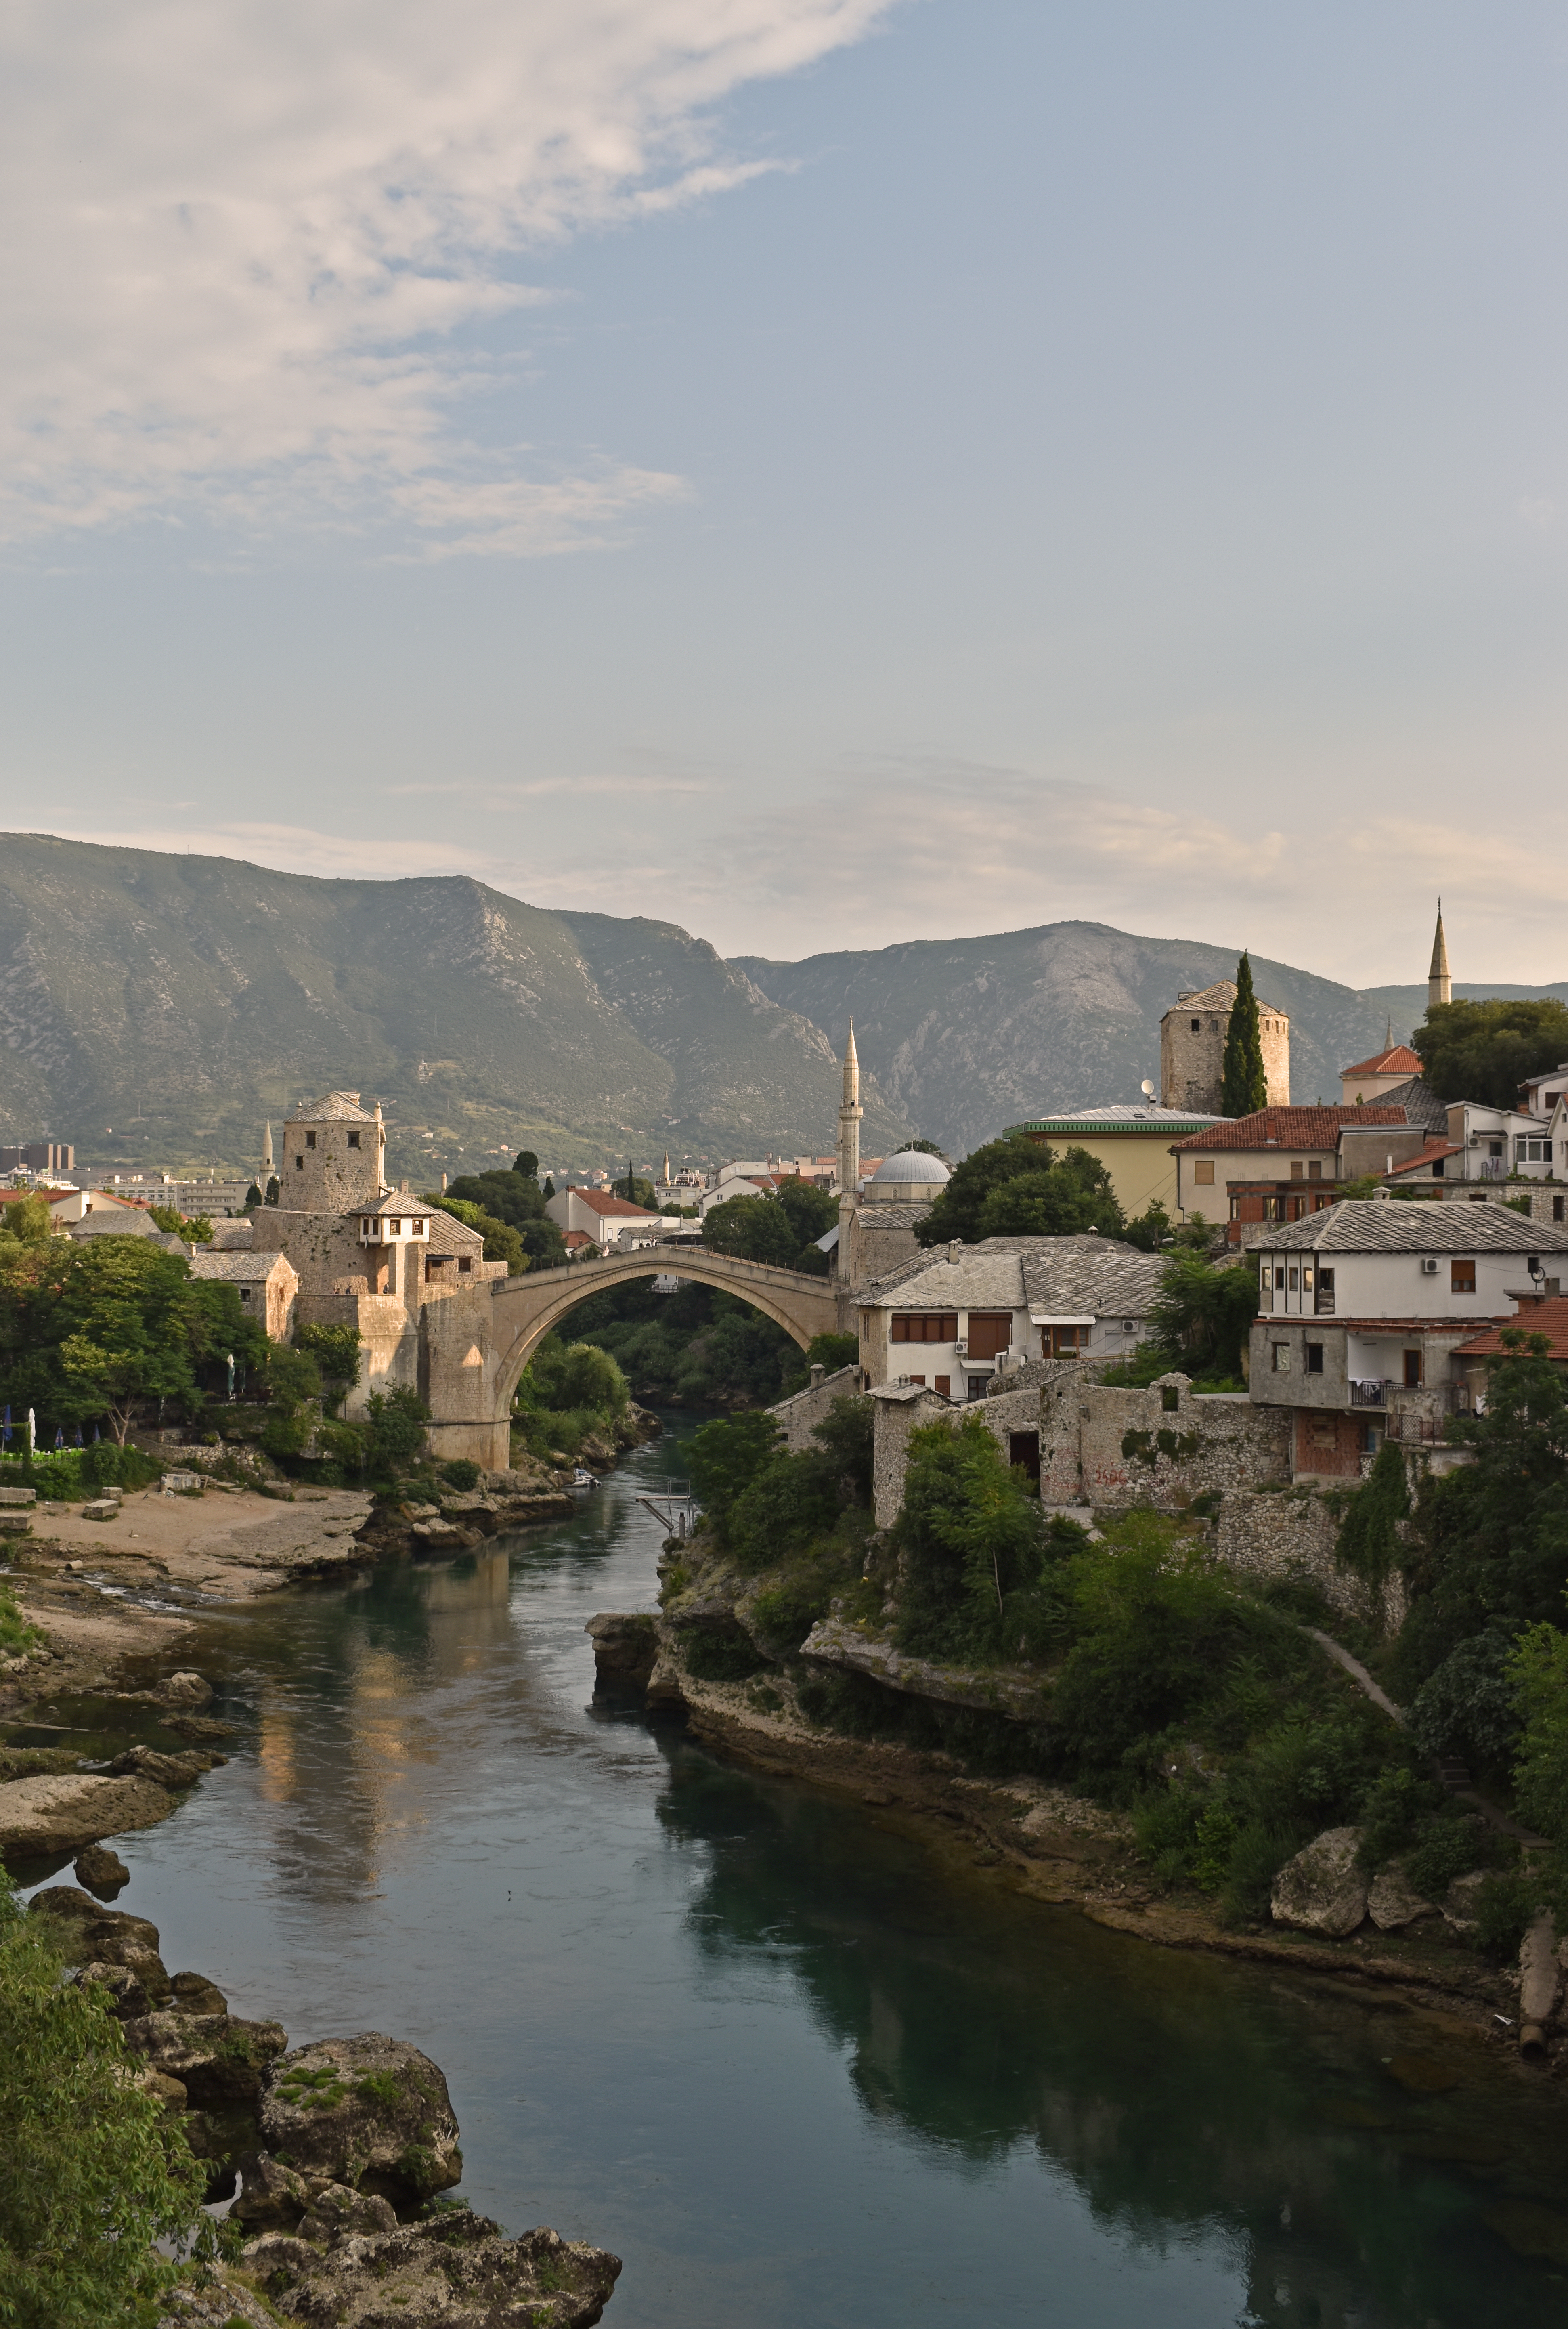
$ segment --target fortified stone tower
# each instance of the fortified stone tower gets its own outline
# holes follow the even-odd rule
[[[1451,1002],[1451,984],[1440,898],[1433,947],[1428,978],[1428,1008]]]
[[[374,1205],[385,1187],[385,1135],[379,1101],[372,1115],[361,1108],[359,1093],[335,1091],[315,1102],[303,1103],[284,1123],[279,1203],[286,1211],[341,1214],[361,1205]]]
[[[1224,1057],[1230,1014],[1238,992],[1235,983],[1225,979],[1203,990],[1183,992],[1160,1022],[1161,1106],[1210,1114],[1220,1113]],[[1290,1104],[1289,1016],[1258,997],[1261,1047],[1270,1107]]]

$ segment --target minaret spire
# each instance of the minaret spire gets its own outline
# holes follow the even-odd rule
[[[262,1168],[265,1180],[274,1175],[274,1155],[271,1126],[268,1118],[266,1123],[262,1157]]]
[[[839,1113],[838,1153],[840,1206],[855,1202],[859,1176],[859,1125],[864,1112],[860,1105],[858,1055],[851,1018],[843,1057],[842,1098]]]
[[[1428,979],[1428,1009],[1451,1002],[1451,982],[1440,897],[1433,947]]]

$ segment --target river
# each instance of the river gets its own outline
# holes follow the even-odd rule
[[[634,1498],[680,1470],[680,1425],[587,1498],[578,1517],[440,1565],[389,1565],[354,1583],[204,1617],[186,1662],[211,1676],[239,1735],[231,1756],[163,1827],[117,1842],[134,1873],[117,1903],[159,1923],[168,1965],[211,1973],[242,2013],[279,2017],[294,2041],[375,2028],[414,2040],[444,2067],[464,2134],[466,2198],[514,2230],[542,2221],[625,2258],[611,2329],[1538,2329],[1564,2318],[1568,2156],[1561,2089],[1528,2084],[1469,2038],[1315,1979],[1160,1951],[1016,1898],[991,1876],[956,1877],[874,1811],[731,1768],[629,1704],[596,1701],[585,1621],[596,1608],[653,1607],[661,1527]],[[1424,2097],[1398,2083],[1411,2053],[1458,2084]]]

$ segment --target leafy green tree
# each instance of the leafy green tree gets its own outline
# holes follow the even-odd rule
[[[297,1327],[295,1338],[298,1350],[314,1361],[319,1372],[322,1386],[331,1403],[336,1405],[359,1381],[361,1363],[361,1344],[358,1328],[349,1325],[329,1325],[307,1324]]]
[[[37,1245],[47,1241],[53,1233],[53,1223],[47,1200],[35,1193],[29,1194],[0,1209],[0,1235],[8,1237],[18,1244]]]
[[[936,1143],[923,1137],[915,1137],[903,1144],[904,1150],[932,1155],[944,1163],[947,1161],[946,1153]]]
[[[729,1509],[726,1525],[727,1540],[744,1567],[755,1570],[775,1565],[831,1532],[845,1507],[869,1504],[871,1494],[874,1418],[869,1399],[841,1395],[831,1400],[828,1415],[812,1429],[816,1447],[789,1454],[778,1449],[763,1463]]]
[[[1236,970],[1237,995],[1229,1016],[1222,1073],[1221,1113],[1227,1117],[1241,1117],[1267,1107],[1267,1081],[1262,1050],[1260,1023],[1248,952],[1243,951]]]
[[[608,1417],[623,1413],[628,1402],[628,1387],[621,1368],[608,1353],[591,1343],[577,1341],[567,1345],[552,1334],[542,1341],[528,1369],[530,1387],[539,1405],[556,1413],[589,1410]]]
[[[446,1193],[446,1199],[475,1205],[493,1219],[507,1225],[517,1233],[523,1253],[538,1267],[555,1267],[566,1259],[566,1249],[560,1231],[544,1211],[549,1192],[540,1190],[536,1178],[513,1169],[458,1177]],[[511,1267],[510,1255],[498,1252],[493,1258],[507,1259]]]
[[[1568,1391],[1545,1337],[1511,1328],[1501,1336],[1509,1356],[1490,1367],[1485,1414],[1455,1419],[1448,1429],[1474,1451],[1472,1463],[1422,1484],[1403,1561],[1411,1593],[1410,1609],[1394,1654],[1391,1689],[1407,1701],[1460,1643],[1497,1624],[1511,1633],[1563,1617],[1568,1578]]]
[[[922,1245],[934,1246],[956,1240],[972,1242],[990,1235],[1056,1234],[1095,1227],[1109,1234],[1121,1230],[1122,1216],[1105,1170],[1083,1149],[1071,1149],[1060,1161],[1051,1148],[1017,1132],[982,1146],[961,1161],[915,1232]],[[1013,1196],[1013,1183],[1028,1183]]]
[[[265,1202],[269,1206],[277,1206],[280,1200],[280,1185],[277,1176],[273,1175],[268,1182],[265,1196]]]
[[[151,2329],[179,2269],[154,2250],[154,2242],[183,2243],[202,2233],[205,2173],[192,2155],[178,2121],[136,2084],[106,1991],[67,1984],[46,1917],[23,1914],[9,1878],[0,1874],[0,2317],[10,2329]],[[206,2225],[203,2245],[210,2253],[213,2236]]]
[[[375,1476],[385,1476],[407,1468],[424,1452],[429,1410],[411,1388],[398,1385],[386,1393],[371,1393],[367,1402],[365,1435],[366,1457]]]
[[[654,1185],[650,1180],[629,1174],[611,1183],[611,1193],[648,1211],[655,1212],[659,1210]]]
[[[906,1652],[934,1658],[991,1658],[1036,1633],[1032,1593],[1039,1583],[1045,1534],[1040,1506],[1020,1473],[1009,1469],[995,1438],[979,1416],[965,1415],[954,1429],[943,1421],[917,1429],[911,1436],[903,1507],[897,1525],[902,1558],[897,1639]]]
[[[248,1213],[262,1204],[262,1193],[258,1183],[253,1181],[248,1185],[243,1210]]]
[[[513,1171],[518,1177],[537,1182],[540,1159],[534,1152],[525,1150],[519,1153],[514,1163]]]
[[[1540,1619],[1520,1634],[1512,1660],[1510,1676],[1524,1726],[1514,1773],[1517,1803],[1526,1818],[1554,1844],[1559,1900],[1568,1889],[1568,1634]]]
[[[1115,1195],[1108,1169],[1082,1148],[1075,1146],[1045,1171],[1016,1175],[991,1191],[980,1210],[981,1236],[1056,1236],[1097,1231],[1105,1235],[1120,1232],[1123,1222],[1122,1208]]]
[[[1144,1212],[1127,1221],[1122,1233],[1126,1242],[1146,1251],[1157,1252],[1174,1238],[1174,1227],[1164,1203],[1157,1198],[1152,1200]]]
[[[822,1188],[797,1176],[787,1176],[780,1182],[776,1201],[791,1227],[797,1249],[806,1248],[838,1224],[839,1200]]]
[[[1465,1001],[1429,1006],[1425,1021],[1412,1033],[1411,1044],[1422,1060],[1423,1081],[1444,1101],[1467,1100],[1503,1109],[1516,1107],[1519,1087],[1527,1078],[1546,1072],[1568,1059],[1568,1006],[1555,998]]]
[[[775,1419],[765,1412],[752,1411],[702,1425],[687,1446],[687,1466],[692,1487],[721,1542],[726,1541],[727,1523],[737,1503],[781,1444],[782,1434]]]
[[[1218,1377],[1247,1381],[1250,1325],[1258,1310],[1258,1287],[1255,1270],[1248,1264],[1212,1266],[1200,1252],[1178,1251],[1171,1255],[1163,1272],[1160,1292],[1150,1310],[1150,1340],[1162,1355],[1168,1354],[1172,1366],[1197,1379]]]
[[[703,1243],[712,1249],[743,1259],[789,1268],[794,1261],[799,1245],[789,1216],[782,1205],[772,1199],[744,1195],[726,1201],[710,1211],[704,1222]]]
[[[1378,1586],[1401,1561],[1404,1550],[1403,1525],[1410,1512],[1409,1483],[1403,1450],[1395,1442],[1385,1440],[1364,1485],[1351,1495],[1338,1536],[1336,1556],[1338,1565]]]
[[[175,1207],[153,1204],[148,1209],[150,1216],[161,1231],[167,1234],[178,1235],[188,1244],[207,1244],[212,1241],[213,1230],[211,1219],[205,1215],[185,1216]]]

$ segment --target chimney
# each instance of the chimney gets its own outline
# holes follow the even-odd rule
[[[810,1389],[816,1390],[825,1379],[826,1369],[822,1363],[812,1363],[810,1371]]]
[[[955,1239],[949,1240],[947,1257],[949,1265],[954,1266],[958,1265],[960,1249],[962,1240]]]

